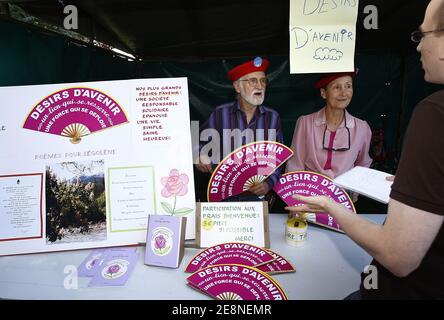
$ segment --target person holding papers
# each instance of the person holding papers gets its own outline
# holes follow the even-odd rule
[[[444,137],[442,130],[444,123],[444,90],[440,90],[427,97],[416,106],[405,135],[401,157],[391,190],[387,216],[384,225],[378,225],[350,212],[347,208],[324,197],[294,197],[307,204],[288,208],[292,213],[309,212],[329,212],[338,222],[347,235],[374,257],[370,271],[362,273],[362,283],[359,291],[355,294],[355,298],[372,299],[444,299],[444,230],[443,226],[444,216]],[[421,60],[427,82],[439,84],[444,84],[444,0],[431,0],[427,8],[423,22],[418,31],[412,32],[411,39],[419,44],[417,49],[421,54]]]
[[[325,74],[314,86],[320,90],[320,94],[325,101],[325,107],[314,113],[299,118],[296,123],[291,148],[295,154],[288,160],[286,170],[287,172],[304,170],[317,172],[333,179],[356,166],[370,167],[372,160],[369,155],[370,142],[372,133],[367,122],[353,116],[345,110],[350,103],[353,96],[353,84],[354,72],[343,73]]]

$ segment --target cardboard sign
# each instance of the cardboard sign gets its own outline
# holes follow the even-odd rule
[[[205,203],[196,203],[196,238],[198,246],[205,248],[219,244],[229,242],[239,242],[252,244],[261,247],[269,248],[270,243],[269,238],[269,230],[268,207],[267,202],[219,202]]]
[[[290,24],[289,28],[290,44],[290,73],[316,73],[339,72],[354,71],[354,59],[356,36],[356,25],[359,2],[358,0],[290,0]]]

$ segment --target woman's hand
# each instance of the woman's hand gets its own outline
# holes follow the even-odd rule
[[[267,194],[270,190],[268,183],[264,182],[260,182],[262,183],[252,186],[249,190],[249,191],[258,196],[263,196]]]

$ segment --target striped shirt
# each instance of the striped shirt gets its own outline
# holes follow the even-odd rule
[[[256,141],[268,140],[283,143],[283,134],[281,128],[279,114],[274,110],[263,105],[258,106],[252,119],[247,123],[245,112],[241,110],[239,102],[235,101],[218,106],[211,114],[207,120],[200,126],[200,137],[205,139],[206,137],[210,138],[215,132],[209,131],[205,132],[206,129],[212,129],[216,130],[220,137],[219,150],[213,150],[211,155],[213,159],[218,159],[218,163],[236,149],[246,144]],[[280,177],[282,168],[278,168],[266,181],[272,189]],[[207,141],[200,141],[199,150],[212,141],[212,138]]]

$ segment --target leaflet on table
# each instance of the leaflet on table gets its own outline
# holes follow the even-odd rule
[[[256,268],[268,274],[279,274],[296,272],[295,268],[294,267],[291,263],[291,262],[275,252],[268,250],[275,259],[272,262],[258,266]]]
[[[306,171],[294,171],[282,175],[278,183],[274,186],[274,190],[288,206],[294,206],[302,204],[301,202],[293,198],[293,195],[312,196],[326,196],[341,204],[350,210],[351,212],[356,213],[354,205],[348,194],[341,188],[333,183],[331,179],[326,176],[314,172]],[[318,224],[337,231],[342,231],[341,227],[332,216],[325,212],[326,213],[308,213],[303,217],[313,223]]]
[[[185,271],[192,273],[210,266],[222,264],[234,264],[254,267],[269,274],[295,272],[295,270],[291,263],[283,257],[269,249],[264,249],[250,244],[238,243],[222,243],[212,247],[206,248],[194,256],[188,264]]]
[[[195,255],[189,263],[185,271],[192,273],[211,265],[222,264],[237,264],[255,267],[269,263],[275,259],[269,251],[250,244],[240,243],[223,243],[207,248],[196,255]]]
[[[138,248],[132,247],[114,247],[110,248],[106,248],[96,249],[92,250],[88,256],[84,259],[77,269],[77,275],[80,277],[94,277],[98,271],[98,267],[102,264],[102,260],[104,260],[107,255],[118,253],[123,254],[131,254],[136,252]]]
[[[121,286],[125,285],[134,269],[138,259],[138,253],[134,250],[129,250],[125,251],[111,251],[106,254],[103,260],[99,262],[96,273],[92,278],[88,286],[90,287],[101,286]]]
[[[263,182],[292,156],[293,152],[290,148],[278,142],[270,141],[256,141],[240,147],[225,157],[214,170],[209,182],[207,190],[207,198],[209,202],[219,202],[231,197],[247,192],[251,187]]]
[[[0,133],[0,224],[0,255],[67,250],[137,244],[146,241],[147,215],[164,214],[187,217],[186,239],[195,239],[195,205],[191,139],[189,120],[188,91],[186,78],[166,79],[139,79],[133,80],[9,87],[0,88],[2,119],[5,128]]]
[[[232,264],[222,264],[205,268],[198,271],[187,278],[188,284],[192,287],[218,300],[288,300],[287,296],[279,284],[270,276],[263,272],[255,268],[247,266]]]

